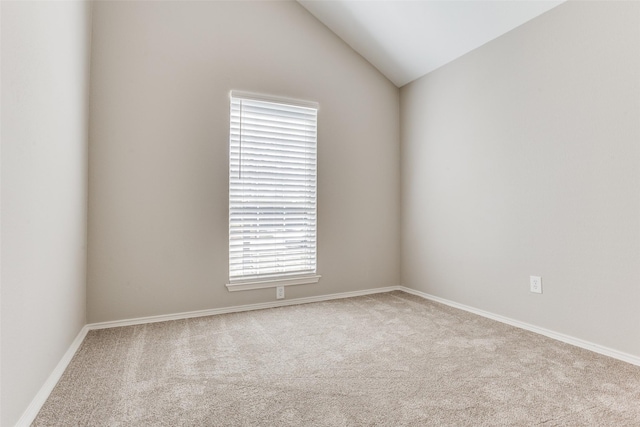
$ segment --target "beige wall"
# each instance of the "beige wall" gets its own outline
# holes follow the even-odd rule
[[[640,356],[640,4],[629,2],[568,2],[401,89],[402,239],[402,284],[427,293]],[[542,275],[544,294],[529,293],[529,275]]]
[[[318,284],[286,287],[287,299],[395,285],[399,284],[399,90],[295,2],[99,2],[94,5],[89,174],[89,204],[88,309],[89,323],[276,300],[274,288],[230,293],[225,288],[228,278],[228,174],[229,90],[236,89],[319,102],[318,272],[323,276]]]
[[[7,2],[3,1],[1,7],[2,69],[1,120],[2,124],[1,195],[1,265],[2,298],[1,303],[1,426],[14,425],[57,364],[85,322],[87,166],[87,131],[90,23],[89,2]]]

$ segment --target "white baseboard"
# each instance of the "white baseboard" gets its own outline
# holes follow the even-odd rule
[[[399,285],[399,290],[458,309],[459,309],[526,330],[569,344],[607,356],[632,364],[640,366],[640,357],[603,346],[587,341],[567,335],[533,325],[503,316],[452,301]]]
[[[89,329],[85,325],[80,331],[70,346],[29,405],[17,423],[15,427],[28,427],[35,419],[37,415],[63,374],[65,370],[82,343]]]
[[[86,326],[90,330],[102,329],[167,321],[223,314],[272,308],[317,302],[354,297],[400,290],[400,286],[391,286],[389,287],[377,288],[358,291],[347,292],[286,300],[282,300],[244,305],[179,313],[174,314],[153,316],[89,324]]]

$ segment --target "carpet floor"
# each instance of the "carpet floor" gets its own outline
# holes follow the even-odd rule
[[[91,331],[32,425],[37,426],[500,426],[640,426],[640,368],[541,336],[402,292],[382,294],[264,310]]]

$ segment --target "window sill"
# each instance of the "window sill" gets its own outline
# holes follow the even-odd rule
[[[267,279],[261,279],[225,284],[229,292],[268,288],[282,286],[289,286],[307,284],[317,283],[321,277],[320,275],[306,275],[308,276],[285,277],[279,277]]]

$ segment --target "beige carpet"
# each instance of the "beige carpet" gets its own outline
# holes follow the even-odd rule
[[[528,332],[400,292],[383,294],[273,309],[94,331],[90,332],[62,378],[33,424],[37,426],[477,426],[485,425],[604,426],[640,426],[640,368]]]

